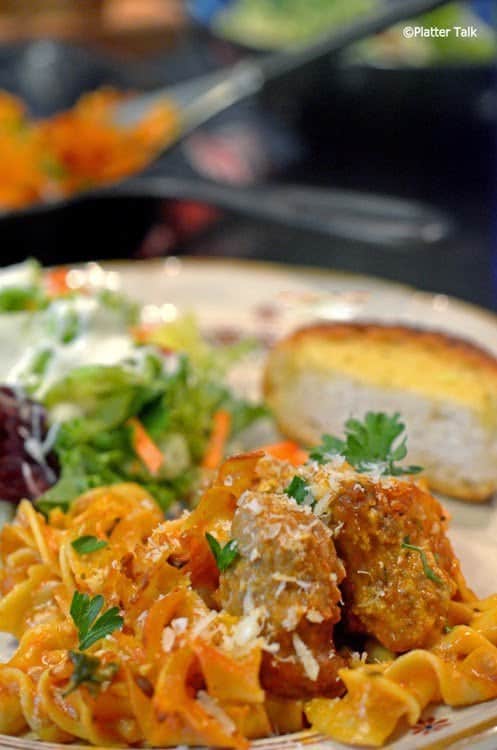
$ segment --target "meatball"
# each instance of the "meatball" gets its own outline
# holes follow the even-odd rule
[[[336,671],[345,664],[334,649],[333,626],[340,618],[340,592],[338,587],[344,576],[343,564],[337,557],[331,531],[307,508],[301,507],[285,495],[246,491],[240,498],[233,518],[231,535],[237,542],[240,555],[237,562],[220,576],[220,597],[223,608],[234,615],[245,616],[257,608],[262,614],[262,632],[269,645],[269,651],[265,652],[261,674],[262,685],[271,693],[286,697],[321,695],[335,696],[344,691]]]
[[[336,548],[345,565],[347,576],[342,587],[344,599],[344,618],[349,630],[374,636],[384,646],[395,653],[429,646],[441,633],[447,622],[449,602],[456,592],[459,567],[446,534],[447,523],[443,508],[437,500],[412,481],[389,478],[375,479],[366,474],[343,473],[337,484],[335,478],[326,511],[328,525],[333,531]]]

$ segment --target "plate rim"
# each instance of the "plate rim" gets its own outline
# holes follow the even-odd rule
[[[163,265],[167,260],[173,258],[190,267],[206,265],[239,268],[249,268],[260,272],[269,271],[274,273],[279,272],[286,272],[293,276],[301,274],[310,279],[318,282],[324,276],[330,279],[344,278],[359,281],[376,282],[395,290],[407,292],[427,302],[441,296],[451,304],[483,319],[492,324],[497,326],[497,311],[444,292],[431,291],[420,288],[408,283],[393,280],[374,274],[368,274],[325,266],[320,266],[241,258],[227,258],[216,256],[171,255],[158,258],[142,259],[128,259],[122,258],[88,261],[72,264],[61,264],[71,268],[84,268],[87,263],[96,263],[104,269],[108,268],[112,270],[127,269],[135,265],[155,267]],[[60,266],[43,266],[43,269],[55,268]]]

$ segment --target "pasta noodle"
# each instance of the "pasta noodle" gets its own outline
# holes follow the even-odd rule
[[[392,733],[402,718],[411,726],[418,721],[424,708],[430,703],[442,702],[452,706],[470,705],[496,697],[497,649],[475,626],[478,614],[469,626],[458,626],[441,640],[432,651],[414,650],[384,665],[365,665],[355,669],[342,670],[341,676],[347,688],[347,695],[337,702],[318,698],[307,704],[306,713],[314,728],[342,742],[362,745],[381,746]],[[490,618],[497,623],[497,607],[494,603]]]
[[[66,742],[77,738],[98,746],[147,744],[152,746],[193,745],[246,748],[250,739],[304,729],[307,720],[314,729],[346,743],[381,746],[400,723],[414,724],[427,704],[442,701],[451,706],[467,705],[497,697],[497,595],[480,602],[469,590],[455,567],[459,591],[450,603],[447,631],[424,649],[414,649],[376,664],[342,657],[339,677],[347,692],[344,697],[329,697],[329,692],[284,696],[271,693],[260,678],[264,665],[286,646],[284,639],[275,644],[261,628],[258,601],[249,601],[248,613],[234,614],[220,603],[219,572],[205,533],[218,539],[221,549],[231,533],[234,514],[248,501],[257,516],[258,488],[272,493],[296,471],[292,465],[254,453],[227,460],[193,512],[166,522],[154,500],[137,484],[125,484],[92,490],[74,501],[67,514],[55,509],[47,521],[27,500],[22,502],[13,521],[0,534],[0,629],[12,633],[20,642],[8,663],[0,665],[0,733],[19,734],[29,730],[42,740]],[[75,591],[90,598],[103,597],[105,612],[116,606],[124,623],[83,649],[73,609]],[[277,573],[277,588],[309,593],[307,580]],[[87,538],[101,540],[102,544],[83,554],[73,542]],[[319,634],[321,625],[314,602],[308,625]],[[77,658],[83,659],[88,672],[74,685]],[[310,649],[301,642],[300,657],[305,662]],[[314,526],[313,513],[298,510]],[[422,564],[413,556],[411,565]]]

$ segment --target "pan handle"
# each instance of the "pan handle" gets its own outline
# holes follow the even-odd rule
[[[287,226],[320,232],[335,238],[351,240],[394,250],[403,250],[433,245],[446,239],[452,233],[452,223],[446,215],[429,205],[419,202],[371,193],[331,188],[285,185],[264,185],[255,187],[243,188],[201,180],[192,180],[151,175],[131,179],[123,183],[97,192],[108,196],[149,197],[194,200],[234,211],[254,218],[275,221]]]

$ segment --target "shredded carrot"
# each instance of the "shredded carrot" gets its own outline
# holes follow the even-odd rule
[[[67,279],[69,270],[66,266],[61,266],[48,271],[45,275],[44,280],[46,291],[49,297],[58,297],[69,293],[71,290],[68,284]]]
[[[231,429],[231,414],[225,410],[220,409],[214,414],[213,421],[213,427],[206,452],[203,459],[202,466],[209,469],[216,469],[221,463],[223,459],[225,446]]]
[[[136,418],[130,418],[127,423],[132,427],[133,433],[133,446],[137,455],[141,460],[152,475],[156,475],[164,462],[164,456],[162,452],[152,439],[140,421]]]
[[[151,324],[141,323],[130,328],[130,333],[133,339],[137,343],[148,343],[151,334],[158,328],[158,324]]]
[[[126,95],[104,88],[83,96],[73,108],[43,120],[36,120],[29,116],[22,101],[0,90],[0,207],[17,208],[34,203],[71,195],[102,184],[110,183],[140,171],[152,161],[163,147],[174,140],[180,127],[178,111],[172,102],[162,102],[149,109],[139,122],[129,126],[117,126],[114,121],[116,108]]]
[[[294,465],[297,466],[304,464],[308,459],[308,453],[301,448],[298,444],[292,441],[283,441],[283,442],[262,446],[261,449],[275,458],[287,460]]]

